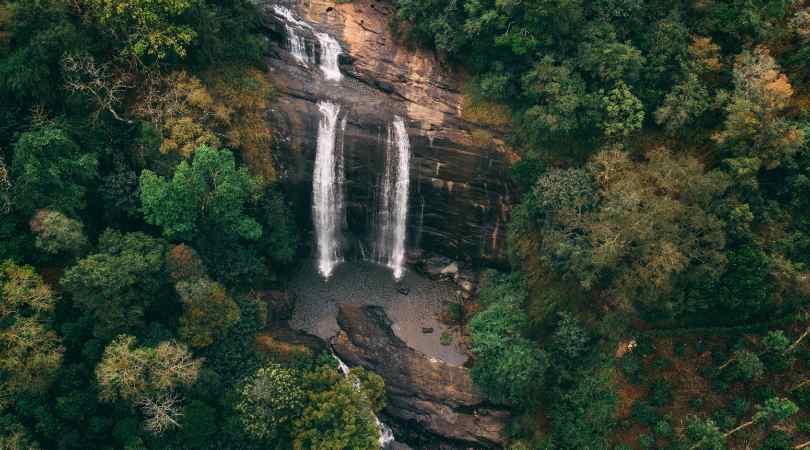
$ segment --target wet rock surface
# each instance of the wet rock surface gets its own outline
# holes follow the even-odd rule
[[[497,447],[505,442],[504,430],[509,416],[506,411],[489,406],[473,387],[467,369],[450,365],[409,348],[391,329],[392,323],[381,306],[340,305],[338,309],[337,319],[341,331],[330,341],[337,355],[350,365],[359,365],[375,371],[386,380],[387,403],[383,412],[387,422],[396,427],[398,439],[421,448],[462,448]],[[409,431],[419,430],[417,434],[409,434]]]
[[[319,115],[316,105],[317,100],[328,99],[341,105],[341,118],[346,117],[346,127],[340,142],[345,154],[346,192],[345,248],[348,256],[359,256],[374,243],[375,218],[380,179],[384,171],[387,128],[395,115],[404,117],[412,151],[407,242],[408,252],[426,249],[458,259],[497,261],[503,260],[505,228],[512,196],[508,173],[509,161],[513,156],[503,141],[502,133],[471,122],[462,117],[461,75],[444,69],[430,52],[409,49],[394,40],[387,24],[392,11],[389,4],[360,0],[336,5],[332,0],[282,1],[299,17],[306,20],[317,31],[329,33],[339,41],[344,53],[339,59],[343,79],[339,82],[323,80],[316,64],[302,64],[291,57],[286,46],[284,25],[272,11],[272,4],[265,0],[258,0],[259,9],[273,46],[267,61],[270,79],[278,92],[269,115],[278,140],[294,150],[292,158],[280,162],[282,177],[296,204],[300,223],[309,223],[312,175]],[[318,42],[311,36],[304,36],[307,49],[317,61]]]

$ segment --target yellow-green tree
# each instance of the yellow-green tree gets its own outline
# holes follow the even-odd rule
[[[49,323],[52,319],[57,298],[52,290],[30,266],[20,266],[8,260],[0,266],[0,349],[0,409],[6,396],[18,393],[37,393],[45,391],[50,385],[61,363],[64,349],[61,344],[61,338],[50,328]]]
[[[194,358],[184,345],[170,341],[164,341],[153,347],[137,347],[135,337],[121,334],[106,347],[102,358],[95,371],[100,390],[100,397],[106,401],[123,400],[140,409],[144,415],[146,428],[157,434],[180,425],[179,420],[182,411],[180,390],[196,383],[202,361]]]
[[[123,54],[140,58],[148,56],[157,60],[163,60],[170,56],[185,57],[189,46],[193,43],[197,35],[193,28],[183,23],[182,17],[198,5],[197,0],[86,0],[86,5],[94,19],[115,38],[124,43]]]

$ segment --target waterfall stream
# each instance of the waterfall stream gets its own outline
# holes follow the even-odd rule
[[[342,77],[339,67],[338,58],[342,52],[342,48],[337,40],[329,34],[315,31],[311,25],[295,17],[290,9],[283,6],[273,5],[273,11],[283,19],[291,54],[300,64],[307,65],[314,63],[314,57],[310,55],[306,48],[306,42],[300,31],[304,31],[313,34],[318,41],[320,48],[320,68],[323,73],[325,80],[340,81]]]
[[[395,440],[392,430],[375,415],[374,414],[375,421],[380,434],[379,443],[381,449],[385,449],[388,445]],[[350,377],[350,369],[336,354],[332,353],[333,358],[337,361],[340,372],[346,377]],[[355,379],[353,381],[353,385],[355,389],[360,389],[359,380]]]
[[[273,5],[273,11],[284,19],[284,23],[291,54],[295,60],[304,65],[312,62],[312,58],[308,53],[306,49],[306,41],[299,31],[304,29],[308,30],[312,29],[308,24],[295,18],[291,11],[287,8],[279,5]]]
[[[410,144],[403,117],[396,116],[393,122],[388,129],[388,137],[386,143],[386,153],[385,170],[381,184],[381,190],[377,215],[377,238],[376,259],[378,263],[384,264],[393,270],[394,277],[398,280],[402,277],[404,271],[405,247],[407,224],[410,173]]]
[[[342,50],[337,40],[329,34],[325,33],[316,32],[315,35],[319,42],[321,51],[320,55],[320,67],[326,80],[340,81],[342,77],[339,67],[338,58]]]
[[[337,265],[341,260],[340,243],[338,234],[343,215],[342,168],[342,145],[337,145],[338,116],[340,111],[340,105],[327,101],[319,101],[318,105],[321,115],[318,128],[317,145],[313,177],[313,217],[317,240],[318,260],[318,270],[326,279],[330,276]]]
[[[344,223],[344,187],[343,138],[337,134],[340,105],[324,100],[317,103],[320,114],[313,178],[313,219],[317,241],[318,269],[323,277],[329,278],[335,268],[342,260],[340,231]],[[409,194],[410,144],[403,117],[396,116],[388,128],[388,134],[385,146],[385,169],[381,182],[375,218],[377,229],[373,255],[376,262],[390,268],[396,280],[400,280],[404,274],[405,252]],[[342,77],[339,65],[339,57],[343,50],[337,40],[327,33],[317,31],[309,24],[295,17],[290,9],[274,4],[273,11],[284,22],[291,53],[294,59],[305,66],[314,63],[314,59],[307,50],[304,33],[314,36],[320,48],[319,66],[325,81],[340,81]],[[345,130],[346,116],[340,123],[341,130]]]

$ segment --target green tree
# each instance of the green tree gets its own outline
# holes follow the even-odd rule
[[[36,235],[35,246],[48,254],[57,254],[62,253],[77,254],[87,248],[89,244],[84,234],[82,223],[77,220],[68,218],[64,214],[54,211],[40,209],[36,213],[30,222],[31,231]]]
[[[765,367],[758,355],[755,353],[745,349],[741,349],[734,352],[733,356],[725,363],[717,369],[721,370],[733,363],[733,370],[731,374],[734,378],[745,381],[750,381],[760,378],[765,372]]]
[[[542,385],[543,377],[548,364],[546,355],[524,336],[528,325],[528,319],[520,304],[521,298],[525,298],[525,293],[511,291],[515,288],[502,280],[498,280],[482,289],[481,299],[494,299],[484,309],[478,312],[469,324],[472,351],[477,355],[476,364],[471,371],[472,380],[491,399],[498,402],[509,402],[521,406],[530,406],[536,398],[536,389]]]
[[[144,314],[147,307],[157,302],[166,286],[166,278],[163,264],[164,260],[165,244],[159,240],[139,232],[126,234],[113,230],[107,230],[100,237],[97,251],[80,260],[73,266],[67,269],[61,282],[76,304],[94,320],[94,331],[97,337],[106,338],[143,326]]]
[[[246,205],[254,200],[260,181],[249,175],[245,168],[237,168],[232,152],[201,146],[195,151],[191,165],[186,160],[180,163],[170,181],[148,170],[143,171],[140,178],[142,208],[147,222],[162,228],[164,236],[173,239],[190,240],[200,233],[220,234],[231,237],[257,241],[263,233],[258,222],[246,213]]]
[[[83,152],[75,142],[61,129],[50,125],[22,134],[14,146],[14,154],[11,167],[11,174],[13,182],[13,202],[16,208],[30,218],[36,209],[43,208],[59,211],[70,215],[83,208],[85,193],[88,185],[96,176],[96,159],[94,155]]]
[[[772,56],[767,48],[759,47],[752,52],[746,51],[739,56],[733,70],[734,91],[726,108],[726,119],[722,130],[713,136],[718,144],[730,150],[733,156],[758,157],[767,168],[774,168],[780,165],[782,161],[796,152],[803,145],[805,138],[803,130],[785,119],[782,112],[788,105],[793,93],[793,87]]]
[[[663,103],[655,112],[656,123],[664,128],[668,133],[673,134],[681,130],[686,126],[691,124],[710,108],[710,99],[708,89],[695,73],[689,71],[683,80],[675,85],[665,98]]]
[[[122,53],[140,58],[149,56],[160,61],[170,56],[185,57],[190,44],[192,44],[197,34],[193,28],[182,22],[182,17],[196,8],[199,3],[195,0],[87,0],[86,4],[98,23],[117,40],[126,43]]]
[[[381,376],[374,372],[358,366],[350,369],[349,377],[357,380],[363,394],[370,404],[373,412],[378,413],[385,407],[385,385],[384,380]]]
[[[714,450],[725,450],[725,438],[716,423],[711,419],[702,419],[692,416],[687,419],[687,425],[686,429],[687,437],[694,443],[691,449]]]
[[[379,448],[379,432],[372,411],[372,406],[361,389],[356,388],[351,379],[344,377],[330,366],[322,366],[304,375],[304,390],[308,392],[305,406],[293,423],[293,448],[297,450],[306,449],[342,449],[375,450]]]
[[[0,410],[7,396],[19,393],[41,393],[48,389],[61,365],[64,351],[60,338],[50,327],[58,298],[31,266],[20,266],[8,261],[0,265],[0,349]]]
[[[609,449],[607,441],[609,433],[615,425],[618,401],[614,386],[611,380],[609,371],[605,371],[583,377],[571,390],[563,392],[551,408],[550,416],[551,420],[551,427],[555,440],[561,448],[602,449]]]
[[[106,401],[123,400],[134,406],[139,407],[144,415],[146,428],[156,434],[179,426],[179,420],[181,413],[181,397],[178,390],[194,384],[197,380],[202,361],[194,358],[184,345],[169,341],[162,342],[154,347],[136,347],[136,339],[132,336],[120,335],[105,348],[103,356],[95,371],[100,388],[100,397]]]
[[[744,319],[759,313],[769,306],[774,289],[770,280],[771,266],[770,258],[765,254],[753,248],[747,246],[727,253],[727,268],[720,280],[718,288],[715,292],[716,297],[724,308],[733,312],[738,319]]]
[[[524,117],[526,129],[539,128],[549,134],[568,133],[580,129],[579,113],[587,101],[585,83],[575,71],[566,65],[556,64],[552,58],[547,56],[524,74],[521,80],[524,94],[528,100],[537,103],[525,110]]]
[[[694,309],[707,309],[711,304],[692,302],[679,287],[688,280],[700,280],[708,285],[717,281],[725,264],[723,223],[714,211],[729,181],[718,170],[707,174],[699,160],[686,156],[675,156],[667,149],[657,148],[647,154],[647,160],[641,163],[632,162],[627,153],[617,150],[605,150],[594,156],[589,166],[590,175],[601,186],[601,202],[591,210],[574,210],[576,214],[552,216],[549,231],[543,234],[541,256],[545,265],[561,275],[578,280],[584,289],[607,288],[618,302],[626,307],[634,305],[676,316]]]
[[[690,424],[687,429],[689,436],[694,444],[688,450],[702,449],[707,450],[724,450],[726,440],[735,433],[755,425],[776,424],[784,421],[797,413],[799,409],[793,402],[784,398],[774,397],[768,399],[762,405],[758,405],[756,413],[747,421],[724,433],[720,432],[716,424],[710,419],[702,420],[694,418],[690,420]]]
[[[571,313],[565,312],[560,313],[560,319],[550,341],[551,354],[557,364],[571,367],[576,365],[580,358],[586,352],[590,337],[588,333]]]
[[[241,398],[236,407],[245,430],[250,434],[263,441],[272,441],[278,438],[288,437],[293,420],[300,415],[305,405],[307,398],[300,375],[291,369],[284,368],[276,364],[272,364],[261,368],[248,379],[241,392]]]
[[[3,430],[0,433],[0,449],[7,450],[39,450],[41,447],[32,437],[30,432],[22,425],[18,423],[10,424],[4,424]]]
[[[175,285],[183,305],[183,312],[180,318],[179,332],[184,341],[193,347],[205,347],[210,345],[239,320],[240,311],[237,304],[228,294],[223,286],[204,278],[199,278],[189,281],[180,281]]]
[[[645,114],[643,106],[641,102],[631,91],[624,81],[619,81],[614,88],[606,92],[602,92],[601,99],[603,111],[603,119],[600,125],[606,137],[611,138],[623,138],[629,136],[642,127]]]
[[[260,205],[260,215],[263,230],[261,243],[270,259],[275,263],[283,266],[292,262],[296,256],[298,241],[295,224],[290,208],[286,205],[283,193],[276,188],[269,188],[264,196]]]

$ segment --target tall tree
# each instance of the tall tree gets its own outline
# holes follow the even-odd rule
[[[164,236],[171,239],[190,240],[210,234],[220,237],[240,238],[257,241],[262,235],[261,225],[247,214],[247,208],[258,196],[259,179],[252,177],[244,167],[237,167],[232,153],[227,150],[220,150],[202,146],[195,151],[191,164],[185,161],[180,163],[170,181],[148,170],[144,170],[140,178],[142,208],[147,222],[162,228]]]
[[[180,318],[180,326],[179,330],[181,337],[193,347],[205,347],[211,344],[222,335],[239,320],[240,312],[237,304],[228,294],[222,285],[204,278],[199,278],[191,280],[178,282],[176,286],[177,291],[183,304],[183,312]]]
[[[787,107],[793,93],[793,88],[787,76],[782,71],[766,47],[759,47],[752,51],[746,51],[739,55],[733,69],[734,91],[726,108],[727,114],[723,129],[713,137],[722,146],[729,149],[733,157],[755,157],[760,159],[765,167],[772,168],[779,166],[786,157],[795,153],[805,141],[804,131],[783,117],[782,111]]]
[[[96,377],[100,387],[100,397],[106,401],[123,400],[141,409],[144,415],[146,428],[157,434],[179,426],[179,417],[182,413],[180,390],[194,384],[197,380],[202,361],[194,358],[184,345],[169,341],[162,342],[154,347],[136,347],[136,339],[132,336],[120,335],[105,348],[103,357],[96,369]]]
[[[41,393],[50,386],[61,364],[64,350],[61,344],[61,339],[51,327],[57,297],[50,288],[30,266],[20,266],[8,261],[0,266],[0,410],[7,396],[19,393]]]
[[[183,17],[200,4],[195,0],[87,0],[87,5],[92,16],[108,33],[124,44],[122,51],[124,55],[140,58],[150,57],[160,61],[169,57],[185,57],[189,46],[195,40],[197,33],[193,28],[183,21]]]
[[[78,306],[93,319],[95,333],[98,337],[110,338],[119,333],[135,330],[144,325],[144,313],[149,306],[156,303],[161,297],[161,293],[167,285],[167,279],[164,268],[165,244],[160,240],[141,233],[130,233],[126,234],[113,230],[107,230],[100,237],[97,251],[80,260],[66,271],[61,283]]]
[[[88,185],[96,176],[96,159],[94,155],[83,151],[62,129],[52,125],[47,125],[21,135],[15,145],[11,168],[13,200],[15,207],[29,218],[37,208],[46,208],[63,212],[70,215],[74,214],[84,206],[84,197]]]
[[[69,254],[77,254],[88,247],[88,241],[84,234],[82,223],[77,220],[68,218],[64,214],[54,211],[39,209],[30,222],[31,231],[36,234],[35,245],[41,250],[50,254],[68,253]]]

